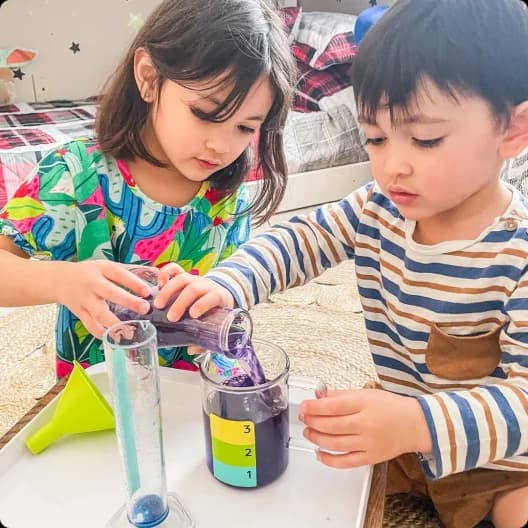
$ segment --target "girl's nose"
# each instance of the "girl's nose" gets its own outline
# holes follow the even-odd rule
[[[205,143],[206,148],[218,154],[224,155],[229,152],[229,139],[223,134],[217,134],[216,136],[208,138]]]

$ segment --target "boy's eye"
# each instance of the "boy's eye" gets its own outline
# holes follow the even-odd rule
[[[256,131],[253,128],[242,125],[240,125],[239,128],[240,131],[246,134],[252,134]]]
[[[428,140],[422,140],[417,138],[413,138],[413,142],[418,146],[422,148],[433,148],[441,144],[444,139],[444,137],[438,137],[440,138],[436,138]]]
[[[381,137],[377,137],[371,138],[367,137],[365,141],[365,145],[379,146],[383,144],[386,139],[386,138]]]

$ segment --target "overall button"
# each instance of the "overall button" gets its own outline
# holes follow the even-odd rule
[[[518,227],[518,224],[516,220],[510,219],[511,220],[507,220],[505,224],[505,229],[508,231],[516,231]]]

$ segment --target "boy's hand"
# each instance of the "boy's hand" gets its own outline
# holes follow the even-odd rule
[[[211,309],[217,307],[224,307],[233,308],[235,303],[232,295],[227,290],[211,280],[184,272],[182,268],[173,262],[163,267],[160,271],[158,279],[160,290],[154,302],[155,308],[163,309],[172,298],[177,297],[167,313],[167,318],[172,321],[178,321],[187,309],[192,318],[197,318]]]
[[[101,339],[105,329],[119,322],[118,318],[110,312],[107,301],[118,304],[140,314],[146,314],[150,308],[149,302],[141,298],[150,295],[150,288],[145,282],[129,271],[127,265],[108,261],[100,261],[95,260],[75,263],[69,262],[56,263],[56,276],[53,280],[56,285],[56,294],[57,302],[64,305],[81,320],[87,330],[94,336]],[[127,292],[125,288],[134,293]]]
[[[306,438],[325,450],[336,451],[340,454],[319,452],[318,457],[320,461],[329,466],[340,468],[348,468],[373,464],[392,459],[404,453],[411,452],[429,453],[432,449],[431,438],[421,406],[415,398],[398,395],[378,389],[359,389],[347,391],[331,391],[326,398],[304,401],[300,408],[300,418],[307,426],[304,433]]]

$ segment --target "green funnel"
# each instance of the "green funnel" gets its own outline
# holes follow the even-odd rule
[[[53,415],[50,420],[26,440],[26,446],[34,454],[38,454],[60,438],[66,435],[99,431],[113,429],[115,425],[113,413],[111,408],[96,386],[79,363],[75,361],[73,370],[60,397]]]

